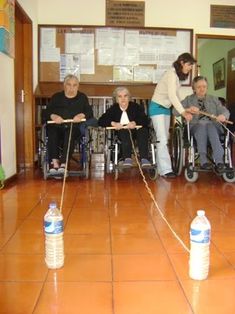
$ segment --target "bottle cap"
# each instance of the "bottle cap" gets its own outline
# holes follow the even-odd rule
[[[53,209],[57,208],[57,206],[56,202],[52,202],[49,204],[49,208]]]
[[[197,213],[198,216],[205,216],[205,211],[203,210],[198,210]]]

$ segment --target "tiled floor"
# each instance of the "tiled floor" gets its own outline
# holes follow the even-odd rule
[[[39,174],[28,173],[17,180],[16,184],[12,184],[0,191],[0,313],[9,314],[74,314],[186,314],[190,313],[201,314],[235,314],[235,209],[234,205],[235,185],[227,183],[213,174],[201,174],[197,183],[187,183],[182,176],[170,181],[159,177],[156,182],[147,181],[164,215],[185,244],[189,248],[189,226],[198,209],[204,208],[212,226],[211,259],[209,277],[203,281],[192,281],[188,275],[188,253],[174,237],[156,209],[138,173],[134,171],[122,173],[116,182],[112,176],[96,179],[68,178],[65,191],[63,209],[65,228],[64,242],[65,246],[65,263],[63,268],[55,271],[47,268],[44,261],[44,246],[43,217],[51,200],[55,200],[60,204],[62,185],[61,181],[55,180],[44,181]]]

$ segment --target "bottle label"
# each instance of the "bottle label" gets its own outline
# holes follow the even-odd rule
[[[58,220],[60,221],[44,221],[44,227],[45,233],[50,234],[58,234],[63,232],[63,220]]]
[[[195,243],[209,243],[210,241],[210,229],[205,230],[191,229],[190,232],[190,240]]]

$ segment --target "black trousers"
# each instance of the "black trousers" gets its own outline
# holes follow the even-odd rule
[[[135,129],[131,130],[131,132],[133,140],[136,140],[139,151],[140,159],[144,158],[148,159],[148,129],[145,127],[141,127],[143,128]],[[125,158],[130,158],[131,156],[132,149],[132,145],[130,137],[129,130],[125,129],[122,129],[117,131],[118,137],[119,138],[121,142],[121,146],[122,156],[125,160]]]
[[[69,141],[70,128],[70,124],[66,124],[60,125],[54,124],[52,125],[47,125],[48,144],[48,148],[49,160],[56,159],[60,159],[61,164],[62,163],[66,163],[66,159]],[[70,158],[73,152],[74,148],[74,144],[76,139],[80,139],[80,134],[81,136],[80,130],[78,124],[73,124],[70,145],[69,158]]]

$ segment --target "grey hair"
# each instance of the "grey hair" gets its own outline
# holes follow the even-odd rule
[[[72,79],[76,80],[79,85],[79,80],[77,76],[73,74],[69,74],[65,76],[64,80],[64,84],[66,84],[68,80]]]
[[[193,81],[192,82],[192,87],[194,91],[195,84],[199,81],[205,81],[208,85],[208,81],[206,77],[202,76],[199,75],[199,76],[194,77]]]
[[[131,99],[131,95],[129,90],[124,86],[119,86],[121,87],[118,87],[114,90],[113,95],[114,101],[118,102],[117,101],[117,98],[119,93],[123,91],[125,91],[127,94],[130,101]]]

